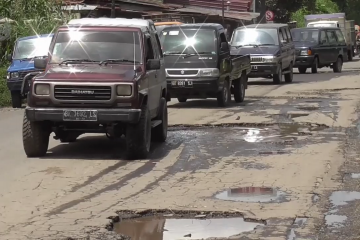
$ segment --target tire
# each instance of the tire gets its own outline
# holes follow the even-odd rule
[[[352,51],[348,51],[348,61],[353,61],[353,51],[351,52]]]
[[[22,106],[22,101],[21,92],[19,91],[11,91],[11,95],[12,105],[13,108],[21,108]]]
[[[26,113],[24,113],[23,124],[22,136],[23,138],[23,144],[24,150],[27,156],[27,157],[31,158],[36,157],[41,157],[46,155],[48,149],[50,133],[50,130],[44,122],[32,122],[27,119]]]
[[[334,63],[333,64],[333,72],[336,73],[341,73],[342,69],[343,62],[341,58],[339,57],[338,57],[336,62]]]
[[[185,103],[187,100],[187,98],[181,97],[182,98],[178,98],[178,101],[181,103]]]
[[[60,142],[65,143],[71,143],[76,141],[77,139],[81,134],[76,132],[66,132],[59,138],[60,140]]]
[[[318,73],[318,60],[317,56],[314,60],[314,62],[311,69],[311,72],[314,74]]]
[[[146,159],[150,151],[151,139],[151,123],[150,114],[149,110],[147,106],[143,106],[140,119],[138,123],[134,124],[128,124],[126,128],[126,155],[129,160],[140,159]]]
[[[277,74],[273,74],[273,83],[276,84],[280,84],[282,80],[282,66],[280,65],[278,69],[278,70]]]
[[[305,67],[299,67],[298,70],[300,74],[305,74],[307,70],[307,68]]]
[[[231,98],[231,94],[229,86],[229,84],[228,80],[225,80],[223,88],[219,93],[218,91],[217,98],[218,106],[220,107],[224,107],[228,106],[229,103]]]
[[[160,107],[158,116],[157,116],[156,120],[160,120],[163,122],[162,123],[151,130],[151,137],[152,141],[159,142],[165,142],[167,138],[168,121],[168,117],[167,102],[165,98],[161,98],[160,103]]]
[[[293,79],[293,67],[292,62],[289,67],[289,71],[290,71],[289,73],[285,74],[284,79],[285,77],[285,82],[288,83],[292,83]]]
[[[236,103],[240,103],[244,101],[245,97],[246,88],[246,84],[244,80],[244,72],[241,76],[241,78],[234,81],[234,99]],[[245,76],[246,78],[246,75]]]

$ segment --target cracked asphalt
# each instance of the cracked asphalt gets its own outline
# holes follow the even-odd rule
[[[360,78],[359,58],[353,62],[344,64],[343,74],[336,74],[327,69],[321,69],[319,74],[295,74],[293,84],[272,85],[271,80],[251,79],[245,102],[241,104],[232,103],[228,108],[217,108],[215,99],[195,100],[180,104],[175,100],[169,103],[169,130],[167,143],[153,146],[149,159],[141,161],[123,161],[124,140],[110,140],[101,135],[84,135],[76,143],[66,144],[51,140],[47,157],[36,159],[27,159],[23,150],[21,134],[23,110],[0,109],[0,204],[0,240],[82,238],[90,235],[94,239],[126,239],[105,229],[110,217],[122,211],[139,211],[149,209],[164,209],[168,211],[237,212],[247,220],[265,221],[265,225],[248,232],[240,232],[232,239],[352,239],[360,235],[359,217],[360,196],[342,200],[336,199],[350,192],[357,193],[360,189],[360,165],[359,126]],[[260,189],[274,189],[283,195],[280,201],[253,201],[254,193]],[[332,225],[326,220],[328,215],[343,216],[340,225]],[[226,197],[226,191],[237,191],[237,197]]]

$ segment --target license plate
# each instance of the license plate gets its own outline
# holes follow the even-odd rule
[[[192,81],[184,80],[178,80],[176,81],[172,81],[172,86],[177,87],[185,87],[190,88],[188,87],[193,87],[193,83]]]
[[[66,121],[97,121],[97,113],[99,113],[95,110],[64,110],[63,113],[63,120]]]

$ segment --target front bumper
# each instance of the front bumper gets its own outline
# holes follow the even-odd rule
[[[313,65],[314,61],[314,56],[296,56],[296,58],[295,63],[293,67],[311,67]]]
[[[7,81],[7,86],[10,92],[11,91],[21,91],[23,81],[22,79],[10,80],[12,79],[8,80]]]
[[[35,108],[27,107],[25,110],[27,118],[31,121],[46,121],[59,122],[63,122],[64,111],[75,110],[97,110],[97,121],[93,122],[103,123],[116,122],[133,123],[137,123],[140,119],[141,113],[141,109],[115,109],[117,108],[109,109],[97,109],[65,108]]]
[[[171,97],[181,97],[190,96],[188,97],[195,96],[193,97],[200,96],[212,96],[221,90],[222,86],[223,86],[219,78],[215,77],[216,78],[200,78],[202,79],[196,78],[167,78],[167,89]],[[175,85],[179,81],[184,81],[185,86],[181,86]]]
[[[249,75],[249,77],[261,77],[268,76],[272,74],[276,74],[278,72],[279,64],[275,63],[251,63],[251,71]]]

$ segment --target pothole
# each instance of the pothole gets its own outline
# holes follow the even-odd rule
[[[292,119],[300,117],[308,116],[310,114],[306,113],[289,113],[291,114],[287,114],[287,117]]]
[[[266,225],[261,221],[252,221],[244,219],[239,213],[211,212],[197,212],[175,211],[151,211],[145,212],[128,212],[130,211],[119,212],[117,217],[113,218],[113,222],[110,230],[111,230],[120,235],[127,236],[134,240],[146,239],[157,240],[190,239],[225,238],[228,238],[237,235],[255,230],[257,227]]]
[[[300,106],[295,108],[297,108],[297,109],[305,111],[314,111],[319,109],[319,107],[313,106]]]
[[[243,187],[239,188],[235,188],[226,190],[215,195],[215,198],[222,200],[232,201],[245,202],[250,202],[257,203],[255,202],[264,203],[280,203],[289,201],[287,198],[288,194],[282,191],[277,190],[276,188],[264,187]]]

